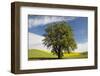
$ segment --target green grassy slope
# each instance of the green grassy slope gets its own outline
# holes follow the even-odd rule
[[[88,58],[88,52],[81,52],[83,53],[75,52],[71,52],[70,54],[66,53],[65,53],[63,58],[71,59],[84,58]]]
[[[51,52],[42,50],[32,49],[28,51],[28,58],[29,60],[40,59],[57,59],[57,56],[52,54]],[[64,53],[63,59],[71,59],[84,58],[88,58],[88,53],[86,52],[79,53],[77,52],[71,52],[70,54],[66,53]]]
[[[44,58],[57,58],[57,56],[53,55],[52,54],[52,53],[46,51],[34,49],[31,49],[31,51],[30,49],[28,53],[29,59],[36,59],[41,58],[39,59]]]

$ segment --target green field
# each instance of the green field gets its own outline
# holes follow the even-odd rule
[[[51,52],[43,50],[32,49],[28,51],[28,60],[35,60],[39,59],[43,60],[48,59],[57,59],[58,57],[57,56],[52,54]],[[64,53],[63,59],[75,59],[84,58],[88,58],[88,52],[81,52],[83,53],[75,52],[71,52],[69,55],[66,51],[66,53]]]

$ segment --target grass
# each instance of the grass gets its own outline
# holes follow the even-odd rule
[[[29,59],[36,59],[41,58],[39,59],[44,58],[57,58],[57,56],[52,54],[52,53],[42,50],[32,49],[31,50],[30,49],[28,53]]]
[[[84,52],[80,53],[81,52],[71,52],[70,54],[66,53],[64,53],[64,57],[63,58],[71,59],[84,58],[88,58],[88,52]]]
[[[39,59],[43,60],[48,59],[57,59],[58,57],[57,56],[52,54],[50,51],[40,50],[34,49],[30,49],[28,53],[28,59],[31,60],[35,60]],[[71,52],[69,55],[66,51],[66,53],[64,53],[63,59],[75,59],[84,58],[88,58],[88,53],[86,52],[78,53],[80,52]]]

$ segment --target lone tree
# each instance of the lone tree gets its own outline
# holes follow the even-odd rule
[[[63,57],[63,54],[66,50],[69,54],[71,52],[69,51],[76,49],[77,47],[77,45],[74,39],[73,31],[72,30],[68,23],[67,23],[63,21],[64,22],[57,22],[49,24],[48,25],[45,29],[45,33],[44,36],[45,38],[43,40],[43,44],[49,48],[52,48],[51,52],[54,54],[55,54],[59,57],[57,58],[60,59]]]

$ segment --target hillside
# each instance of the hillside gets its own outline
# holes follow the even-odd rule
[[[29,50],[28,54],[28,58],[29,60],[33,60],[42,59],[42,60],[49,59],[57,59],[58,57],[57,56],[52,54],[50,51],[44,50],[30,49],[32,50]],[[70,54],[66,53],[64,53],[63,59],[77,59],[84,58],[88,58],[88,53],[86,52],[78,53],[80,52],[71,52]]]
[[[41,59],[46,58],[44,59],[49,58],[56,58],[58,57],[54,55],[48,51],[48,52],[43,50],[31,49],[30,51],[29,49],[28,57],[29,55],[29,59]]]

